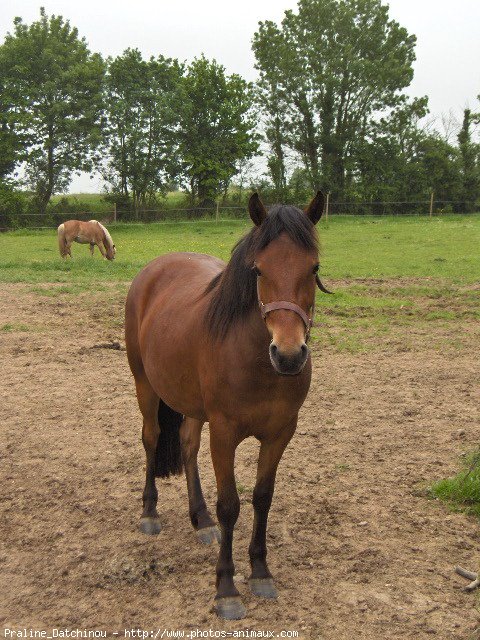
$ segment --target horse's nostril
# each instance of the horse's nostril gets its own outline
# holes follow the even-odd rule
[[[308,348],[306,344],[303,344],[301,347],[301,354],[303,358],[307,358],[306,357],[308,354]]]
[[[277,346],[276,345],[272,343],[270,346],[270,352],[272,357],[276,357],[278,350]]]

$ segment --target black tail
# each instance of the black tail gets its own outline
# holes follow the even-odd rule
[[[167,478],[171,475],[180,475],[183,470],[179,430],[183,419],[183,415],[173,410],[160,399],[158,414],[158,419],[160,427],[160,435],[156,449],[155,464],[155,473],[156,477]]]

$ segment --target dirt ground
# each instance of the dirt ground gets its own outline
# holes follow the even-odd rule
[[[3,285],[0,294],[0,325],[18,322],[30,330],[0,332],[1,428],[1,473],[0,626],[16,629],[82,628],[124,633],[124,629],[241,630],[297,631],[304,639],[479,638],[478,595],[462,592],[465,582],[452,572],[455,564],[475,569],[479,559],[480,528],[477,520],[448,510],[442,503],[427,498],[425,488],[433,481],[457,472],[460,455],[478,446],[478,344],[472,332],[471,348],[434,350],[425,332],[408,327],[408,350],[400,335],[363,353],[338,353],[332,348],[314,348],[314,382],[302,412],[298,430],[284,456],[279,472],[269,528],[269,560],[280,594],[277,602],[257,600],[248,590],[248,545],[252,522],[251,496],[258,445],[254,440],[243,443],[237,457],[237,476],[242,506],[235,537],[234,552],[238,584],[248,611],[247,619],[233,623],[218,620],[212,610],[217,547],[201,547],[189,525],[185,478],[159,482],[159,508],[164,528],[158,537],[145,537],[137,531],[144,476],[144,456],[140,436],[140,419],[125,351],[101,347],[110,340],[122,340],[123,289],[116,288],[99,295],[41,296],[28,285]],[[214,513],[215,491],[205,427],[200,460],[206,498]]]

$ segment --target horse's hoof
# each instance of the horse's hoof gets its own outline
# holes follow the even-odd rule
[[[246,610],[241,600],[240,596],[234,596],[232,597],[225,597],[217,599],[216,598],[214,607],[217,614],[221,618],[229,620],[236,620],[243,619],[246,615]]]
[[[260,597],[272,599],[276,599],[278,597],[278,593],[275,587],[274,582],[272,578],[250,578],[249,583],[250,589],[253,594]]]
[[[139,525],[139,530],[143,533],[147,535],[157,535],[161,532],[160,518],[145,517],[141,517]]]
[[[221,542],[221,534],[219,528],[215,525],[196,530],[197,537],[200,543],[207,545],[209,545],[216,541],[219,543]]]

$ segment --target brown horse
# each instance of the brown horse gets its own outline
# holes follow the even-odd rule
[[[142,438],[146,453],[146,480],[140,529],[149,535],[160,532],[155,478],[180,473],[184,465],[187,482],[190,518],[201,542],[221,541],[217,567],[215,608],[219,616],[229,619],[241,619],[246,613],[233,579],[232,543],[234,527],[239,513],[239,502],[234,473],[235,450],[243,439],[253,436],[261,442],[256,483],[253,493],[254,523],[249,552],[252,572],[249,582],[252,593],[274,599],[277,594],[266,560],[266,530],[277,468],[284,450],[296,430],[298,413],[310,386],[311,360],[307,342],[313,318],[316,284],[326,292],[317,275],[319,267],[317,237],[314,225],[321,217],[324,199],[319,191],[305,212],[291,206],[276,205],[267,213],[256,193],[249,200],[249,212],[255,226],[233,249],[230,262],[226,265],[219,259],[204,254],[176,253],[159,257],[145,267],[132,283],[126,303],[126,340],[128,359],[135,380],[138,402],[143,418]],[[217,485],[217,516],[221,531],[221,537],[208,510],[202,493],[197,464],[202,426],[208,420],[210,427],[210,447]]]
[[[71,246],[74,241],[81,244],[89,244],[91,254],[93,257],[95,244],[98,247],[104,259],[112,260],[115,258],[116,248],[109,232],[102,224],[95,220],[91,220],[87,222],[76,220],[70,220],[60,224],[57,230],[60,254],[64,259],[68,255],[72,257],[71,250]]]

